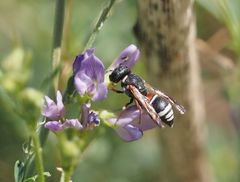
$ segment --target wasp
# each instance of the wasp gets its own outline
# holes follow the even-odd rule
[[[126,65],[120,64],[110,73],[109,77],[110,81],[116,84],[121,82],[122,90],[116,90],[113,86],[112,90],[118,93],[124,93],[130,97],[130,102],[125,105],[126,108],[129,105],[134,102],[141,112],[144,108],[154,122],[155,122],[160,126],[158,127],[163,127],[162,121],[169,126],[172,127],[174,123],[174,113],[172,107],[173,105],[181,114],[185,114],[185,108],[181,105],[177,103],[177,101],[160,91],[154,88],[143,80],[142,78],[137,75],[132,73],[130,69]]]

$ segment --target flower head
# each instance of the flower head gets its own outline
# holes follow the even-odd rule
[[[88,104],[83,104],[82,109],[82,113],[81,120],[75,119],[67,119],[62,122],[63,121],[48,121],[44,126],[50,130],[54,132],[59,132],[70,128],[75,129],[80,131],[87,130],[91,130],[93,129],[100,124],[100,119],[98,118],[98,114],[94,111],[90,111],[90,105]]]
[[[95,56],[94,51],[94,49],[88,49],[85,53],[78,56],[76,58],[73,64],[73,72],[75,76],[74,79],[74,84],[76,89],[78,93],[82,96],[86,94],[90,96],[92,101],[97,101],[105,99],[107,95],[107,88],[104,82],[104,76],[105,70],[104,66],[102,62],[99,58]]]
[[[143,132],[150,129],[157,127],[159,126],[151,119],[149,115],[145,112],[140,116],[140,112],[136,105],[129,107],[124,110],[120,113],[118,118],[110,118],[109,121],[112,124],[116,126],[116,129],[115,129],[119,136],[125,141],[129,142],[134,141],[139,139],[143,136]],[[139,120],[141,117],[141,121]]]
[[[94,111],[91,111],[88,116],[88,123],[87,121],[88,125],[88,128],[91,129],[95,128],[95,127],[100,125],[100,119],[98,117],[98,113]]]
[[[45,103],[42,109],[42,115],[48,118],[53,120],[57,120],[63,117],[64,115],[64,106],[62,100],[62,96],[59,90],[58,92],[57,90],[56,103],[51,99],[47,96],[45,96]]]

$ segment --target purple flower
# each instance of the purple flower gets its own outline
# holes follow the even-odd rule
[[[98,113],[94,111],[91,111],[88,116],[88,120],[87,124],[88,122],[87,128],[91,130],[95,128],[95,127],[100,125],[100,119],[98,117]]]
[[[82,130],[83,128],[82,124],[80,123],[78,119],[65,119],[67,120],[63,123],[62,123],[59,121],[50,121],[46,123],[45,124],[44,126],[50,130],[54,132],[59,132],[69,128],[73,128],[78,130]]]
[[[134,141],[139,139],[143,136],[143,132],[150,129],[157,127],[159,127],[150,117],[145,111],[141,116],[141,121],[139,120],[140,118],[140,112],[138,108],[134,105],[134,106],[129,107],[124,110],[120,113],[118,118],[110,118],[109,121],[112,124],[116,126],[116,129],[115,129],[119,136],[125,141],[129,142]]]
[[[63,130],[62,125],[60,122],[56,121],[50,121],[46,123],[45,123],[44,127],[49,129],[50,130],[54,132],[58,132]]]
[[[50,119],[54,120],[58,120],[64,116],[64,106],[62,100],[62,96],[59,90],[58,92],[57,90],[56,103],[51,99],[47,96],[45,96],[45,103],[42,109],[42,115]]]
[[[121,64],[127,66],[129,68],[131,68],[136,62],[139,57],[140,53],[139,49],[134,45],[132,44],[130,45],[122,51],[118,59],[110,66],[109,70],[113,70],[115,68],[119,65]]]
[[[94,111],[91,111],[90,113],[90,104],[83,104],[82,109],[81,121],[85,129],[86,128],[90,130],[91,130],[97,126],[101,125],[100,124],[100,119],[98,117],[98,113]]]
[[[82,96],[86,94],[90,96],[92,101],[97,101],[105,99],[107,96],[107,87],[104,82],[104,78],[105,70],[104,66],[102,62],[99,58],[94,55],[94,49],[88,49],[85,53],[78,56],[76,58],[73,64],[73,70],[74,76],[75,74],[74,81],[75,87],[78,93]]]
[[[90,113],[90,105],[88,104],[83,104],[82,109],[82,114],[80,122],[78,119],[66,119],[63,123],[60,121],[48,121],[44,126],[50,130],[54,132],[59,132],[69,128],[72,128],[80,131],[87,130],[91,130],[93,129],[100,124],[100,118],[99,120],[98,115],[95,111],[91,111]]]
[[[79,130],[82,130],[83,128],[83,127],[79,120],[77,119],[66,119],[66,120],[62,125],[62,127],[63,129],[72,128]]]

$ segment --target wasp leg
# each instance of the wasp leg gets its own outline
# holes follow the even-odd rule
[[[125,105],[122,109],[123,110],[125,110],[129,105],[133,103],[134,99],[132,97],[129,102],[126,104]]]
[[[115,89],[116,88],[112,88],[109,90],[113,90],[111,91],[118,93],[122,93],[120,94],[124,93],[124,91]]]

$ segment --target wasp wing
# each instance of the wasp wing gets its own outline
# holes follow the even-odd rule
[[[161,97],[166,98],[177,110],[181,113],[179,114],[184,114],[186,111],[186,109],[174,99],[170,97],[164,93],[159,90],[153,88],[152,86],[145,82],[145,87],[149,90],[147,91],[153,94],[156,94]]]
[[[153,108],[149,102],[148,98],[143,95],[139,92],[137,88],[131,85],[126,86],[128,87],[127,89],[131,92],[134,97],[134,98],[141,106],[141,107],[145,109],[154,122],[156,122],[160,127],[164,127],[161,121],[160,117],[156,112],[154,108]]]

